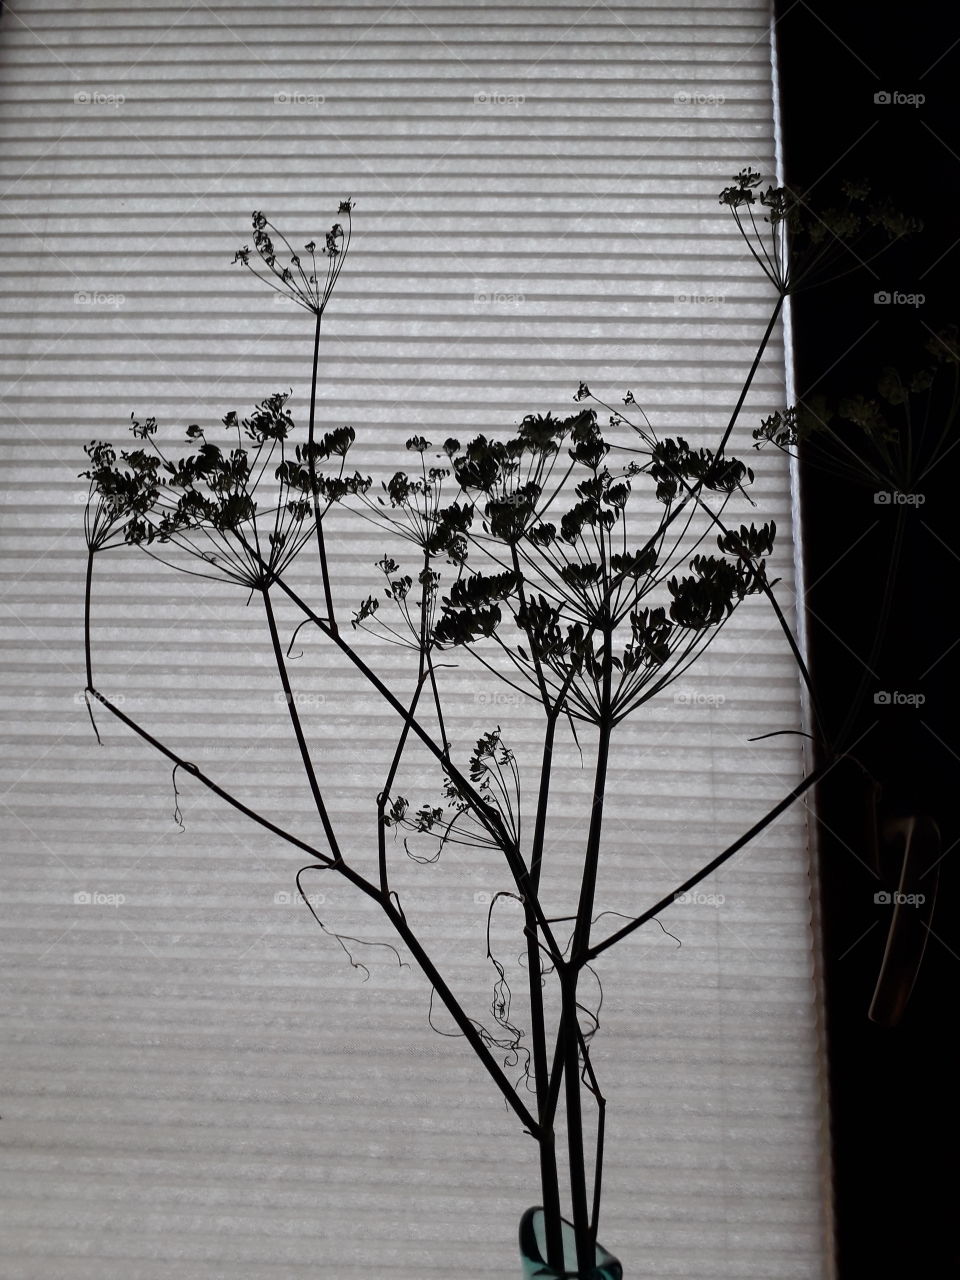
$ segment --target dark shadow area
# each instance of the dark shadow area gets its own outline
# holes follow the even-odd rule
[[[891,919],[891,905],[876,896],[896,891],[896,850],[879,869],[871,865],[867,792],[855,767],[836,768],[821,791],[823,911],[840,1280],[960,1276],[960,1245],[955,1228],[958,1058],[954,1025],[960,976],[960,935],[955,908],[960,761],[956,714],[960,629],[960,446],[953,432],[937,465],[917,468],[912,500],[897,497],[891,484],[857,485],[803,464],[802,485],[811,649],[815,682],[831,728],[836,733],[866,672],[865,689],[849,735],[857,758],[882,786],[881,818],[926,813],[940,831],[939,864],[918,866],[911,888],[922,894],[939,882],[936,910],[929,924],[907,923],[927,936],[925,951],[910,1001],[896,1026],[882,1026],[868,1018]],[[954,7],[923,2],[889,11],[863,5],[777,0],[787,184],[816,194],[844,178],[870,178],[873,189],[923,219],[925,229],[842,282],[799,296],[794,305],[798,397],[872,395],[885,365],[906,373],[934,363],[924,344],[951,322],[960,324],[960,132],[957,99],[960,70],[960,20]],[[954,369],[945,370],[933,418],[951,402]],[[887,591],[889,627],[873,652]],[[898,506],[902,546],[896,565]]]

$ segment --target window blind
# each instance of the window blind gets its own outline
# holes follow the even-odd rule
[[[356,465],[379,481],[405,465],[404,440],[509,432],[526,412],[569,413],[579,380],[614,405],[631,389],[658,431],[705,443],[722,430],[774,303],[715,197],[745,163],[769,175],[775,163],[769,21],[766,3],[478,4],[48,3],[8,4],[2,23],[3,448],[2,467],[4,1108],[4,1274],[82,1280],[293,1276],[496,1277],[517,1274],[516,1223],[539,1196],[536,1153],[463,1042],[430,1029],[428,984],[384,945],[391,935],[344,886],[318,874],[308,884],[325,932],[298,901],[293,878],[303,859],[220,802],[98,709],[99,746],[83,698],[83,444],[94,438],[123,442],[131,414],[157,416],[161,441],[290,388],[293,417],[305,426],[312,343],[311,320],[230,264],[259,208],[297,244],[323,236],[344,197],[356,201],[351,254],[323,326],[318,426],[357,429]],[[798,804],[724,869],[597,964],[605,996],[594,1058],[609,1105],[602,1238],[632,1276],[810,1278],[829,1273],[829,1208],[805,806]],[[751,600],[691,673],[629,722],[617,739],[597,908],[635,914],[671,889],[770,808],[802,775],[797,737],[750,738],[802,724],[798,676],[768,609]],[[95,681],[127,713],[266,815],[314,838],[315,824],[260,612],[234,589],[186,579],[129,552],[98,563],[93,610]],[[359,865],[373,850],[372,802],[397,730],[365,683],[302,631],[292,646],[291,675],[338,825]],[[491,970],[484,958],[486,905],[505,877],[488,858],[450,851],[434,866],[416,866],[395,847],[397,886],[449,980],[478,1018],[490,1004]],[[542,726],[537,715],[462,659],[443,675],[454,742],[507,723],[527,779]],[[560,755],[548,894],[558,908],[581,862],[590,747],[566,742]],[[342,512],[331,523],[331,561],[343,618],[370,592],[383,540]],[[756,456],[754,498],[781,533],[772,566],[789,616],[793,585],[791,477],[780,459]],[[748,399],[733,452],[748,453],[749,428],[784,401],[785,354],[779,329]],[[402,653],[359,635],[364,658],[399,682],[413,679]],[[413,759],[410,794],[426,800],[434,774]],[[509,952],[512,922],[507,906],[495,916],[495,942]]]

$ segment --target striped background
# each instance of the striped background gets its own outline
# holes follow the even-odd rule
[[[354,948],[369,980],[295,900],[296,856],[179,774],[181,832],[167,763],[102,713],[98,748],[82,700],[82,445],[93,437],[122,441],[131,412],[158,416],[162,439],[291,387],[294,417],[306,422],[311,318],[281,302],[229,262],[260,208],[297,243],[323,236],[344,197],[356,199],[354,245],[324,328],[319,423],[357,428],[356,464],[378,480],[404,464],[404,439],[507,431],[528,411],[568,412],[580,378],[612,404],[631,388],[660,433],[706,442],[723,425],[774,302],[715,197],[744,163],[770,173],[774,155],[767,7],[756,0],[676,4],[476,4],[51,3],[18,0],[0,25],[0,238],[5,276],[0,424],[4,750],[2,1273],[14,1280],[252,1280],[256,1277],[500,1278],[517,1274],[515,1226],[538,1194],[535,1153],[464,1044],[428,1029],[428,986],[386,948]],[[828,1274],[821,1090],[805,813],[801,805],[702,889],[724,903],[680,906],[624,943],[598,966],[606,994],[595,1059],[609,1103],[603,1239],[633,1277],[806,1279]],[[747,739],[800,723],[798,679],[763,603],[751,600],[697,669],[627,725],[616,741],[599,905],[636,914],[730,841],[794,784],[802,768],[796,738]],[[236,590],[183,578],[131,553],[102,558],[95,587],[96,683],[153,732],[283,825],[317,839],[259,609]],[[372,693],[304,631],[291,667],[335,820],[358,867],[372,869],[372,802],[385,774],[393,725]],[[396,850],[396,887],[473,1015],[487,1017],[493,973],[484,960],[484,898],[505,883],[487,856],[451,850],[437,867],[417,867]],[[456,743],[507,722],[528,782],[540,719],[474,668],[443,673]],[[563,739],[545,895],[562,915],[580,862],[590,758]],[[333,524],[332,559],[344,616],[368,593],[383,540],[344,513]],[[777,459],[761,457],[754,497],[782,534],[774,565],[788,609],[793,581],[789,477]],[[314,877],[320,915],[344,936],[390,940],[345,886]],[[743,416],[741,453],[756,419],[783,402],[784,352],[778,334]],[[364,656],[409,689],[405,655],[362,637]],[[434,776],[414,751],[404,788],[419,804]],[[507,906],[494,919],[499,955],[521,947]],[[304,562],[296,584],[315,599],[317,582]]]

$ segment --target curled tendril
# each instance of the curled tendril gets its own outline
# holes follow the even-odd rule
[[[185,826],[182,819],[182,812],[180,806],[180,794],[177,784],[176,778],[177,770],[181,767],[178,761],[173,767],[171,776],[171,780],[174,794],[174,811],[173,816],[174,820],[178,825],[181,833],[185,832]]]
[[[403,959],[399,951],[393,944],[381,941],[364,940],[340,933],[327,927],[321,919],[302,886],[301,877],[306,871],[324,871],[330,868],[311,863],[301,868],[296,875],[296,884],[300,896],[308,908],[315,921],[325,933],[334,938],[345,954],[352,968],[362,972],[362,982],[369,981],[370,971],[365,964],[355,958],[347,944],[369,947],[380,947],[390,950],[396,958],[399,968],[410,968]]]

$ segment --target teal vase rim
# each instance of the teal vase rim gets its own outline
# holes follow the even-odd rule
[[[560,1280],[565,1277],[569,1280],[622,1280],[622,1265],[601,1244],[595,1242],[595,1267],[589,1277],[582,1277],[575,1271],[558,1272],[548,1266],[538,1244],[536,1227],[541,1224],[543,1217],[543,1206],[531,1206],[521,1217],[519,1231],[519,1246],[523,1260],[540,1265],[543,1269],[529,1274],[542,1276],[544,1280]],[[561,1217],[562,1230],[564,1230],[567,1258],[569,1258],[569,1238],[574,1232],[573,1224]]]

